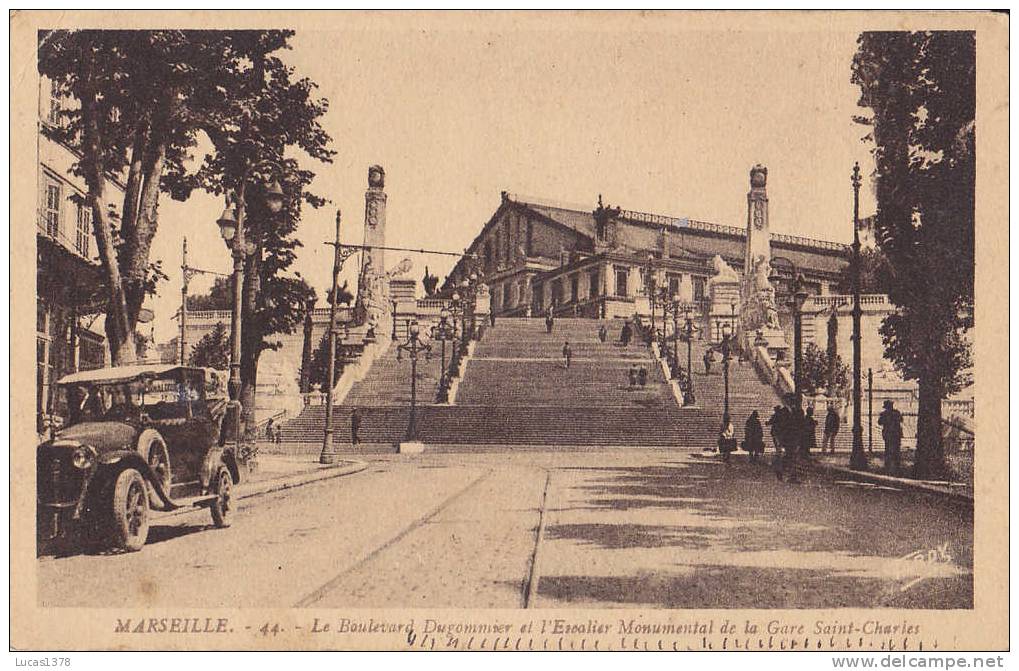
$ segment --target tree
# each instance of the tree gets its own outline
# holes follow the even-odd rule
[[[860,256],[860,293],[887,293],[892,282],[892,269],[885,254],[879,249],[863,249]],[[852,294],[852,265],[846,265],[840,272],[838,283],[840,293],[847,294]]]
[[[334,375],[332,385],[325,384],[328,377],[328,332],[320,340],[318,345],[312,356],[309,368],[309,384],[319,385],[322,391],[326,391],[328,387],[334,385],[342,374],[345,364],[342,354],[343,346],[338,340],[336,344]]]
[[[302,320],[307,299],[313,291],[298,273],[287,274],[301,244],[294,236],[304,203],[317,208],[327,202],[307,189],[315,176],[285,152],[296,149],[321,162],[331,162],[334,153],[328,146],[331,139],[318,122],[329,106],[326,100],[312,97],[316,85],[308,79],[298,79],[275,53],[287,48],[293,31],[224,31],[236,58],[223,70],[210,112],[200,119],[200,128],[210,139],[214,149],[191,174],[172,174],[167,181],[175,198],[184,199],[196,188],[215,194],[228,194],[245,209],[246,241],[252,244],[252,253],[244,258],[244,283],[242,287],[241,396],[246,434],[254,428],[254,400],[259,356],[265,349],[277,349],[281,344],[271,336],[293,332]],[[279,180],[284,194],[284,207],[278,214],[269,210],[265,195],[272,180]]]
[[[884,320],[881,329],[886,354],[907,379],[917,379],[919,397],[915,477],[940,477],[946,473],[941,426],[943,398],[969,384],[970,348],[965,335],[972,323],[974,288],[975,125],[975,33],[961,32],[865,32],[860,35],[852,67],[852,81],[861,88],[860,106],[871,110],[870,117],[856,117],[857,122],[870,126],[876,164],[875,183],[878,208],[874,227],[879,247],[887,258],[893,276],[887,293],[899,310]]]
[[[229,334],[225,325],[221,322],[217,322],[212,331],[204,335],[195,345],[189,356],[189,365],[212,368],[219,370],[226,370],[229,364],[230,349]]]
[[[850,373],[848,365],[844,363],[839,355],[835,354],[834,369],[833,372],[830,354],[813,343],[808,343],[802,354],[802,360],[803,370],[801,376],[801,380],[807,392],[812,393],[828,390],[830,383],[836,395],[842,395],[848,390]]]
[[[159,196],[167,174],[182,173],[191,148],[195,146],[197,122],[217,92],[217,75],[225,64],[236,58],[217,31],[179,31],[54,30],[40,32],[38,60],[40,73],[50,78],[59,93],[75,100],[79,106],[61,110],[61,123],[43,128],[44,134],[76,151],[80,156],[71,169],[86,182],[95,238],[107,285],[106,330],[114,364],[130,363],[135,357],[130,345],[144,297],[154,291],[157,283],[166,278],[158,262],[149,262],[150,247],[157,229]],[[119,223],[111,213],[108,184],[115,177],[126,181]]]
[[[232,306],[231,279],[227,277],[216,277],[212,286],[207,293],[189,296],[187,305],[189,311],[215,311],[230,310]]]

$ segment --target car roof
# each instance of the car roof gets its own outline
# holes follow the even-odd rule
[[[133,380],[144,374],[159,377],[163,377],[172,372],[180,370],[205,373],[204,369],[196,367],[181,366],[176,364],[145,364],[95,369],[66,375],[57,382],[61,385],[88,383],[115,383]]]

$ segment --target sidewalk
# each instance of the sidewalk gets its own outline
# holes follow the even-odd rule
[[[367,468],[367,462],[350,458],[342,458],[335,464],[323,465],[318,462],[319,453],[288,456],[259,454],[255,471],[241,470],[241,482],[235,485],[232,498],[239,501],[324,480],[331,479],[360,472]],[[160,517],[170,517],[198,512],[206,513],[205,509],[186,505],[179,509],[166,513],[158,513]]]

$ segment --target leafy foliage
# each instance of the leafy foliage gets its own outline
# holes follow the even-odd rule
[[[212,331],[204,335],[195,345],[189,356],[189,364],[193,366],[206,367],[222,370],[228,369],[229,364],[230,348],[229,335],[225,325],[221,322],[217,322]]]
[[[850,373],[849,366],[843,362],[840,356],[836,354],[834,362],[835,367],[833,372],[831,368],[831,359],[829,353],[814,343],[809,343],[803,350],[801,359],[803,367],[801,375],[801,380],[807,393],[814,393],[820,391],[827,391],[829,387],[829,376],[831,376],[833,391],[838,395],[844,395],[849,388],[850,380]]]
[[[321,339],[312,356],[309,368],[309,384],[316,385],[324,392],[329,387],[325,383],[328,378],[328,357],[329,351],[327,332]],[[343,347],[338,341],[336,345],[333,384],[334,386],[343,371],[345,364],[342,356]]]
[[[188,311],[215,311],[230,310],[232,306],[231,279],[227,277],[216,277],[208,292],[188,297]]]
[[[860,287],[861,293],[888,293],[889,289],[893,282],[893,270],[884,253],[879,249],[863,249],[860,256]],[[841,294],[852,294],[852,270],[851,265],[847,265],[841,270],[838,282]]]
[[[973,32],[927,32],[867,32],[860,35],[852,70],[852,81],[861,88],[860,106],[871,110],[871,116],[855,119],[870,127],[876,162],[875,184],[878,207],[875,225],[876,238],[892,272],[887,292],[899,311],[885,320],[881,328],[886,354],[907,379],[917,379],[919,390],[917,475],[934,475],[944,468],[941,440],[941,399],[969,384],[970,346],[964,334],[972,324],[974,288],[975,122],[975,37]]]

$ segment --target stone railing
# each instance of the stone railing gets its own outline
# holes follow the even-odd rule
[[[804,307],[805,311],[816,311],[826,309],[833,307],[844,308],[851,308],[854,298],[850,295],[827,295],[825,296],[813,296],[809,297]],[[888,298],[887,294],[861,294],[860,301],[861,306],[874,307],[886,307],[890,309],[894,307]]]
[[[828,249],[833,251],[846,252],[850,249],[848,244],[820,240],[785,234],[771,233],[771,241],[812,248]]]

